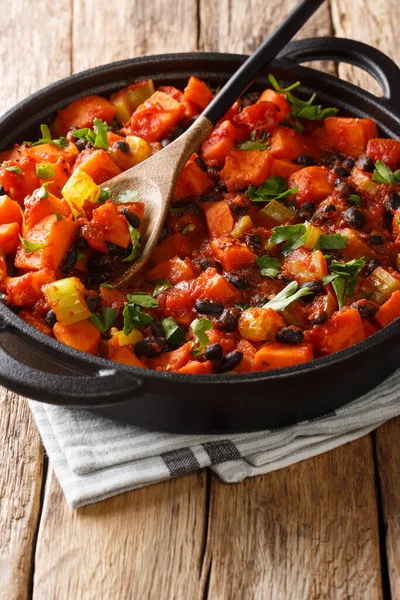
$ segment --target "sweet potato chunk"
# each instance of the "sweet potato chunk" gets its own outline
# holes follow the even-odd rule
[[[310,336],[317,356],[322,356],[334,353],[344,349],[363,340],[365,336],[362,320],[360,314],[356,309],[345,307],[339,312],[334,313],[332,317],[323,325],[314,326]]]
[[[220,237],[230,233],[234,227],[234,220],[228,204],[225,200],[217,202],[206,202],[201,204],[201,208],[204,213],[206,218],[208,231],[211,238]]]
[[[173,195],[174,200],[178,201],[185,200],[191,197],[198,196],[206,193],[213,186],[213,182],[208,176],[198,165],[195,160],[197,155],[193,155],[186,164],[179,177]]]
[[[10,199],[7,195],[2,195],[4,196],[0,196],[0,225],[16,222],[20,227],[22,224],[22,215],[20,207],[18,203]]]
[[[194,76],[191,76],[185,89],[184,90],[184,95],[187,100],[199,106],[203,111],[211,101],[213,99],[214,95],[205,82]]]
[[[147,278],[148,281],[165,280],[169,281],[173,285],[174,285],[182,281],[187,281],[195,277],[195,273],[191,265],[189,260],[183,260],[177,256],[164,261],[155,267],[148,273]]]
[[[342,117],[327,117],[324,121],[324,130],[326,131],[327,139],[331,149],[339,151],[349,156],[356,158],[365,152],[367,145],[369,139],[377,137],[377,129],[375,123],[370,119],[365,119]]]
[[[203,143],[201,153],[204,160],[208,163],[215,163],[223,167],[228,152],[235,146],[236,139],[241,135],[229,120],[225,120],[217,126]]]
[[[19,223],[16,222],[0,225],[0,248],[4,253],[5,255],[9,254],[13,252],[17,249],[19,242],[19,238],[20,228]]]
[[[53,332],[57,340],[69,346],[86,353],[92,354],[96,354],[100,340],[100,330],[96,327],[88,320],[84,320],[70,325],[62,325],[58,322],[54,325]]]
[[[254,360],[254,369],[260,371],[265,370],[269,370],[297,365],[313,360],[313,349],[312,344],[306,342],[292,346],[276,342],[268,342],[257,351]]]
[[[240,268],[241,267],[254,264],[256,259],[255,255],[245,244],[241,243],[238,239],[234,239],[226,237],[223,237],[213,240],[211,245],[214,254],[222,265],[225,271],[229,272]]]
[[[65,109],[59,110],[58,114],[53,124],[52,131],[55,137],[66,136],[71,127],[75,126],[79,129],[81,128],[92,127],[94,119],[97,118],[110,123],[116,113],[116,109],[109,101],[102,97],[94,95],[90,95],[78,99],[69,104]]]
[[[270,151],[274,159],[296,160],[299,156],[303,154],[311,156],[315,158],[319,158],[319,151],[316,144],[313,139],[305,137],[296,133],[293,129],[283,126],[279,126],[272,135]]]
[[[366,151],[367,156],[371,157],[375,162],[379,160],[385,163],[390,169],[395,170],[400,169],[400,141],[392,139],[377,138],[368,140]]]
[[[374,317],[376,321],[381,327],[385,327],[400,316],[400,291],[398,290],[393,293],[390,297],[378,310]]]
[[[119,174],[121,170],[115,163],[105,150],[99,149],[94,150],[85,150],[81,153],[76,161],[74,168],[74,171],[78,169],[87,173],[97,185],[99,185]]]
[[[243,190],[250,185],[260,186],[270,175],[272,164],[272,155],[268,151],[232,149],[228,154],[223,168],[220,174],[221,180],[225,182],[229,191]]]
[[[302,169],[291,175],[288,180],[288,184],[289,188],[296,187],[298,188],[295,198],[296,205],[299,206],[305,202],[311,202],[316,203],[323,199],[331,193],[333,189],[333,185],[329,182],[328,177],[329,172],[327,167],[311,166]]]

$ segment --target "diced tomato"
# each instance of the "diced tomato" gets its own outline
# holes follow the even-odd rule
[[[134,112],[128,124],[122,131],[127,135],[132,134],[143,138],[148,142],[160,141],[165,135],[176,127],[179,121],[183,118],[186,108],[171,96],[162,92],[157,91]]]
[[[146,279],[151,282],[157,280],[167,280],[173,285],[174,285],[182,281],[187,281],[195,277],[195,272],[189,259],[183,260],[177,256],[173,257],[173,258],[163,261],[151,270],[148,274]]]
[[[184,95],[187,100],[198,106],[203,110],[204,110],[211,101],[214,96],[212,92],[205,82],[194,76],[191,76],[185,89],[184,90]]]
[[[392,139],[377,138],[368,140],[366,151],[367,156],[371,157],[375,162],[379,160],[385,163],[388,167],[394,171],[400,168],[400,141]]]
[[[262,101],[272,102],[278,107],[278,111],[276,115],[276,121],[279,123],[283,121],[288,115],[293,110],[285,97],[285,94],[279,93],[272,89],[266,89],[261,95],[258,102],[264,102]]]
[[[162,354],[158,357],[149,360],[149,366],[154,369],[158,370],[169,371],[176,371],[181,368],[186,364],[187,364],[192,356],[191,353],[192,342],[188,342],[176,350]]]
[[[57,213],[63,217],[68,217],[71,213],[70,205],[63,199],[57,197],[50,193],[46,197],[42,197],[38,190],[31,195],[25,198],[24,207],[25,205],[24,214],[25,222],[24,233],[33,227],[42,219],[47,216]]]
[[[11,198],[21,204],[26,196],[34,191],[39,185],[39,180],[36,174],[36,164],[34,160],[24,155],[19,162],[11,161],[2,164],[0,168],[0,184]],[[8,169],[11,168],[18,168],[18,171]]]
[[[2,283],[3,290],[5,291],[7,303],[14,306],[33,307],[43,296],[42,289],[46,284],[51,283],[56,279],[54,270],[44,269],[35,272],[31,272],[20,276],[6,278]]]
[[[42,333],[46,335],[52,335],[52,328],[46,323],[44,319],[39,319],[34,316],[32,312],[26,309],[22,309],[18,314],[19,318],[23,319],[26,323],[33,327]]]
[[[294,278],[301,284],[310,281],[317,280],[322,281],[322,278],[328,274],[328,272],[326,260],[320,250],[316,250],[312,252],[300,247],[290,254],[283,263],[282,272],[283,274]]]
[[[240,133],[229,120],[225,120],[216,127],[206,139],[203,144],[201,152],[204,160],[208,163],[215,163],[223,167],[228,152],[236,145],[236,140],[240,138]]]
[[[60,158],[71,165],[75,162],[79,152],[75,144],[70,144],[65,148],[60,147],[49,143],[45,143],[37,146],[26,147],[24,151],[25,156],[28,157],[37,163],[49,162],[50,163],[57,163]]]
[[[86,223],[82,228],[82,236],[86,239],[90,246],[101,252],[108,253],[106,242],[114,244],[122,248],[127,248],[131,241],[127,220],[125,216],[119,214],[115,205],[110,201],[93,210],[92,220]]]
[[[234,370],[239,373],[250,372],[254,370],[254,362],[256,354],[256,348],[248,341],[243,339],[238,342],[236,350],[243,354],[242,360],[239,364]]]
[[[356,309],[347,307],[338,312],[334,313],[332,317],[323,325],[315,325],[310,334],[316,356],[324,356],[344,349],[363,340],[365,336],[362,320],[359,313]]]
[[[181,258],[185,258],[189,256],[192,250],[192,245],[187,235],[178,232],[169,236],[157,245],[153,251],[151,262],[153,265],[157,265],[166,260],[177,256]]]
[[[262,131],[270,133],[275,129],[277,123],[276,118],[278,110],[276,104],[266,101],[260,101],[255,104],[250,105],[246,107],[239,113],[233,117],[233,121],[234,125],[244,128],[248,136],[254,131],[261,133]]]
[[[58,115],[53,124],[52,131],[55,137],[65,136],[73,126],[80,128],[92,127],[94,119],[97,118],[110,123],[116,113],[116,109],[109,101],[102,97],[94,95],[90,95],[78,99],[69,104],[65,109],[59,110]]]

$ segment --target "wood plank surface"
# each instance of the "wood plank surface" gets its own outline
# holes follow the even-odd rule
[[[29,597],[31,587],[35,536],[39,517],[43,467],[43,451],[37,430],[25,399],[0,388],[0,437],[1,441],[0,462],[0,579],[1,597],[8,600],[23,600]],[[47,84],[70,74],[70,42],[71,12],[68,2],[61,11],[53,2],[45,1],[19,0],[13,3],[1,0],[2,30],[0,41],[0,115],[17,102]]]

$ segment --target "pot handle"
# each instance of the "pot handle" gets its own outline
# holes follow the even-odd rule
[[[30,366],[12,355],[6,348],[5,343],[0,336],[0,383],[15,392],[33,399],[43,401],[50,404],[59,404],[70,407],[83,408],[91,408],[120,403],[141,393],[142,382],[130,369],[120,368],[110,362],[110,367],[101,368],[88,364],[85,359],[80,357],[78,353],[65,364],[65,356],[58,356],[54,351],[41,346],[40,350],[47,366],[55,371]],[[5,325],[0,322],[0,334],[4,334],[16,336],[19,347],[26,353],[35,354],[35,349],[32,343],[22,334]]]
[[[393,102],[400,95],[400,70],[396,63],[383,53],[369,45],[353,40],[343,38],[325,37],[319,37],[299,40],[289,44],[279,53],[279,58],[284,58],[299,63],[315,60],[330,60],[347,63],[361,68],[371,75],[381,86],[386,100]]]

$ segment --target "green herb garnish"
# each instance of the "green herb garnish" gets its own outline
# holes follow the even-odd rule
[[[47,186],[54,182],[50,181],[45,183],[39,188],[36,191],[36,193],[37,197],[41,199],[46,198],[49,196],[49,193],[46,188],[47,188]]]
[[[104,188],[100,189],[100,202],[104,202],[112,198],[112,194],[110,190],[107,188]]]
[[[164,331],[166,340],[171,346],[176,347],[180,346],[185,340],[185,335],[183,331],[179,325],[178,325],[173,317],[170,317],[163,319],[161,323]]]
[[[298,289],[299,287],[297,281],[292,281],[294,282],[289,283],[286,287],[273,298],[263,305],[263,308],[271,308],[277,311],[281,311],[285,309],[288,305],[302,297],[312,293],[311,289],[303,288]]]
[[[24,145],[28,145],[32,147],[48,143],[56,146],[62,148],[67,148],[68,144],[65,137],[61,137],[58,139],[52,139],[50,130],[48,126],[44,124],[40,126],[42,137],[38,141],[34,142],[23,142]]]
[[[194,356],[199,356],[203,353],[204,349],[209,343],[209,338],[205,332],[212,329],[212,322],[210,319],[202,318],[197,318],[189,325],[195,335],[196,339],[191,351]]]
[[[281,266],[280,262],[278,260],[267,255],[257,258],[256,261],[257,264],[260,269],[261,275],[265,277],[274,278],[279,273]]]
[[[11,172],[17,173],[18,174],[22,174],[22,171],[20,167],[16,166],[8,166],[4,167],[4,170]]]
[[[93,122],[93,131],[89,128],[84,128],[76,130],[72,132],[73,137],[84,139],[96,147],[106,150],[108,149],[107,133],[108,131],[108,124],[100,119],[95,118]]]
[[[269,202],[273,200],[281,201],[288,197],[297,193],[299,187],[294,187],[289,189],[286,181],[283,177],[277,176],[271,176],[260,186],[258,188],[254,185],[250,185],[246,192],[250,199],[254,202]]]
[[[361,200],[359,195],[357,194],[353,194],[349,197],[348,201],[349,203],[357,206],[358,207],[362,206],[361,205]]]
[[[117,317],[118,313],[118,309],[106,307],[102,307],[102,315],[96,312],[89,318],[90,322],[98,328],[101,332],[103,334],[110,330],[114,323]]]
[[[44,249],[47,245],[48,244],[40,243],[35,243],[31,242],[24,238],[20,236],[19,237],[21,242],[26,253],[27,254],[31,254],[39,250]]]
[[[356,284],[358,275],[365,265],[365,261],[362,257],[358,259],[354,259],[346,263],[334,260],[331,261],[330,268],[331,274],[324,277],[323,280],[324,285],[331,283],[333,287],[338,301],[339,309],[343,308],[344,300],[354,294]]]
[[[54,211],[54,214],[59,222],[60,221],[64,218],[63,217],[58,211]]]
[[[330,235],[321,235],[319,238],[317,248],[320,249],[325,249],[330,250],[337,249],[341,249],[346,247],[348,242],[348,238],[339,234],[332,234]]]
[[[244,142],[237,145],[237,148],[249,151],[254,150],[263,151],[268,149],[270,145],[268,141],[265,141],[266,134],[265,130],[261,132],[258,139],[256,139],[257,131],[253,130],[250,137],[250,140]]]
[[[55,172],[53,168],[49,166],[42,166],[36,165],[36,175],[41,179],[48,179],[55,176]]]
[[[141,311],[136,307],[138,306],[134,301],[133,296],[136,297],[140,294],[137,293],[132,295],[128,295],[127,302],[124,307],[123,311],[124,325],[123,330],[125,335],[127,335],[133,330],[148,325],[153,319],[153,317]]]
[[[373,173],[372,180],[378,183],[393,185],[400,182],[400,169],[394,172],[382,161],[378,160],[375,164],[375,169]]]
[[[123,259],[122,262],[131,262],[137,258],[141,252],[141,246],[140,241],[141,237],[139,232],[129,224],[128,226],[132,244],[132,251],[128,257]]]
[[[154,288],[153,295],[154,297],[161,293],[162,292],[172,287],[172,285],[169,281],[165,280],[155,280],[151,283],[155,286]]]
[[[273,229],[273,233],[270,239],[271,243],[277,243],[286,242],[283,246],[281,250],[284,255],[290,254],[294,250],[303,244],[306,233],[306,226],[303,222],[302,224],[292,225],[278,226]]]
[[[146,308],[153,308],[158,307],[158,301],[152,296],[144,292],[133,292],[129,297],[129,302],[141,307]]]

